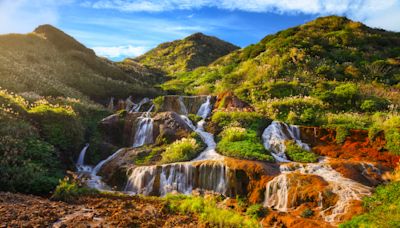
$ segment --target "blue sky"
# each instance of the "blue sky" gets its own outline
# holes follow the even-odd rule
[[[400,0],[234,0],[82,0],[0,0],[0,34],[9,33],[26,33],[31,31],[40,24],[51,24],[71,35],[88,47],[93,48],[97,54],[115,60],[120,60],[126,57],[133,57],[139,55],[163,42],[181,39],[195,32],[202,32],[209,35],[213,35],[242,47],[255,43],[267,35],[315,19],[316,17],[335,14],[346,16],[354,20],[362,21],[368,25],[394,31],[400,31]]]

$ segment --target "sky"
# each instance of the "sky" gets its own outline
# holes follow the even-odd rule
[[[27,33],[32,31],[40,24],[50,24],[62,30],[95,51],[97,55],[106,57],[116,61],[129,57],[134,57],[142,54],[161,43],[183,38],[196,32],[214,36],[232,43],[241,47],[257,42],[267,35],[284,29],[302,24],[321,16],[332,15],[345,16],[353,20],[360,21],[369,26],[400,32],[400,0],[0,0],[0,34],[15,33]]]

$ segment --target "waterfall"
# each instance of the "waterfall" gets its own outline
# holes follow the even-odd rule
[[[222,162],[205,162],[201,163],[185,162],[179,163],[167,164],[159,166],[146,166],[134,168],[131,172],[125,190],[134,194],[153,195],[158,195],[163,196],[168,193],[175,192],[186,194],[192,193],[192,190],[197,189],[203,191],[211,191],[223,194],[227,194],[228,169]]]
[[[183,101],[183,97],[181,96],[179,96],[178,100],[180,107],[180,113],[184,115],[188,115],[188,111]]]
[[[201,105],[197,113],[197,115],[202,117],[204,119],[208,118],[207,117],[210,113],[212,109],[211,100],[211,96],[207,96],[207,98],[206,102]]]
[[[136,167],[129,171],[130,174],[126,185],[125,190],[134,194],[155,195],[164,195],[171,192],[178,192],[186,194],[190,194],[195,188],[204,191],[211,191],[223,194],[227,194],[228,178],[228,170],[223,161],[223,156],[219,155],[215,150],[216,146],[213,135],[204,130],[205,118],[210,114],[211,110],[210,97],[208,97],[206,102],[200,108],[199,112],[203,119],[194,126],[187,116],[181,115],[182,120],[193,130],[198,133],[208,147],[202,152],[196,158],[189,162],[184,162],[153,166]]]
[[[150,116],[150,113],[154,107],[154,105],[152,105],[149,110],[140,117],[138,119],[138,126],[135,134],[134,139],[133,147],[138,147],[142,146],[146,144],[149,144],[153,142],[153,120]]]
[[[76,163],[77,166],[84,166],[84,160],[86,152],[89,146],[89,145],[90,144],[86,143],[84,148],[81,151],[78,159]]]
[[[147,98],[143,98],[138,104],[133,103],[132,107],[129,112],[131,113],[135,112],[139,112],[141,108],[142,105],[150,102],[151,101],[150,99],[146,97]]]
[[[281,169],[281,174],[277,176],[267,184],[265,197],[264,206],[274,208],[280,211],[289,211],[291,206],[288,198],[288,194],[290,186],[290,181],[288,181],[287,175],[291,173],[310,174],[319,176],[329,183],[330,190],[338,196],[338,200],[335,205],[320,212],[321,216],[329,223],[334,223],[340,221],[340,216],[346,213],[354,200],[361,200],[362,197],[370,195],[372,189],[357,182],[344,177],[332,168],[325,159],[318,163],[311,163],[307,164],[297,163],[293,163],[281,164],[280,171]],[[320,199],[318,203],[322,206],[322,200]]]
[[[114,97],[111,97],[108,105],[107,108],[108,109],[111,111],[114,111]]]
[[[133,107],[135,105],[133,101],[131,100],[132,98],[130,95],[125,101],[126,105],[125,110],[129,112]]]
[[[300,136],[300,129],[296,126],[292,125],[290,126],[282,122],[274,121],[264,130],[262,136],[264,145],[266,149],[270,151],[274,158],[279,162],[289,162],[289,161],[285,153],[286,148],[285,141],[290,140],[294,140],[296,144],[306,150],[310,150],[309,146],[301,141]]]
[[[120,153],[125,150],[123,149],[125,148],[121,148],[104,160],[100,161],[93,169],[92,174],[96,175],[100,170],[103,166],[105,164],[113,159]]]

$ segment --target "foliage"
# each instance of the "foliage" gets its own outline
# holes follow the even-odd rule
[[[192,121],[192,123],[196,124],[198,122],[202,119],[202,117],[195,114],[188,114],[188,118]]]
[[[79,184],[73,181],[72,181],[67,177],[62,180],[61,179],[53,194],[51,198],[51,199],[60,201],[69,202],[74,202],[79,196],[95,194],[99,193],[98,190],[85,187],[79,186]]]
[[[155,111],[158,112],[161,108],[164,102],[164,96],[160,96],[156,97],[154,100],[153,98],[153,103],[155,107]]]
[[[184,214],[193,213],[198,215],[202,222],[207,224],[211,227],[259,227],[257,220],[250,215],[249,217],[244,216],[233,210],[227,209],[220,209],[215,198],[211,198],[205,199],[201,197],[192,196],[176,195],[166,195],[165,200],[168,206],[172,211]]]
[[[167,147],[165,151],[162,155],[162,159],[161,162],[164,163],[171,163],[176,162],[187,161],[193,159],[200,151],[198,150],[202,148],[200,146],[194,138],[181,138],[183,139],[174,142]]]
[[[306,150],[301,147],[292,140],[289,140],[285,142],[286,151],[285,149],[286,156],[287,155],[290,159],[291,160],[297,162],[316,162],[318,158],[318,156],[312,152]]]
[[[266,128],[270,122],[270,121],[262,115],[258,113],[254,112],[228,112],[216,111],[212,116],[211,121],[221,128],[229,126],[235,123],[237,123],[244,128],[247,128],[253,130],[257,132],[260,132]]]
[[[301,213],[301,217],[306,218],[308,218],[314,215],[314,213],[311,209],[307,208]]]
[[[245,214],[249,217],[255,219],[259,219],[265,217],[268,213],[268,209],[263,206],[264,205],[258,204],[253,204],[246,209],[246,213]]]
[[[221,138],[217,145],[217,151],[222,154],[228,156],[239,158],[252,160],[273,161],[273,157],[266,151],[260,139],[257,135],[257,133],[253,130],[237,127],[228,127],[221,132],[219,136]]]
[[[373,195],[369,197],[363,198],[363,205],[366,210],[366,213],[354,217],[349,221],[345,223],[340,225],[341,228],[370,227],[397,227],[400,223],[400,181],[395,181],[388,184],[384,185],[378,187]]]

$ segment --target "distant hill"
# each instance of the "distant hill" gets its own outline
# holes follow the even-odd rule
[[[396,86],[400,81],[400,33],[391,32],[368,27],[361,23],[352,21],[344,17],[331,16],[320,18],[302,25],[284,30],[272,35],[268,35],[258,43],[233,52],[218,59],[207,67],[201,67],[189,73],[178,75],[175,79],[164,84],[163,88],[171,91],[195,94],[202,93],[213,93],[227,91],[232,91],[248,101],[255,103],[272,97],[270,91],[272,83],[279,82],[295,81],[308,87],[298,92],[287,92],[293,95],[299,94],[308,95],[317,82],[340,82],[349,81],[367,83],[375,82],[387,86]]]
[[[0,36],[0,87],[19,93],[24,92],[33,92],[40,95],[49,96],[60,96],[89,99],[97,101],[106,101],[110,96],[121,97],[127,97],[128,95],[141,96],[155,95],[161,92],[153,88],[153,84],[150,80],[146,83],[146,76],[152,77],[155,73],[143,67],[135,66],[136,71],[132,70],[128,71],[121,69],[118,64],[96,56],[93,50],[87,48],[70,36],[50,25],[41,25],[30,34],[9,34]]]
[[[165,43],[163,43],[143,55],[134,59],[146,66],[159,69],[170,75],[182,72],[190,71],[200,66],[206,66],[208,65],[220,57],[228,54],[233,51],[238,49],[239,47],[212,36],[208,36],[201,33],[196,33],[183,39]]]

